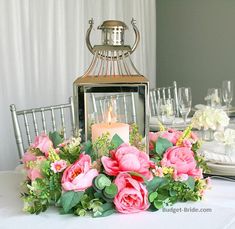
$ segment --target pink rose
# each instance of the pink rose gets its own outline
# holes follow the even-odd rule
[[[49,138],[45,133],[40,134],[42,135],[36,136],[36,137],[34,141],[35,142],[31,144],[32,147],[37,148],[47,156],[48,156],[48,154],[50,147],[53,147],[53,143],[52,142]]]
[[[28,168],[29,166],[29,162],[31,161],[35,161],[37,158],[32,152],[28,151],[23,155],[22,160],[23,163],[25,168]]]
[[[30,180],[33,181],[37,178],[43,178],[42,173],[41,175],[41,170],[40,169],[36,167],[37,168],[32,168],[27,170],[27,175]]]
[[[149,169],[152,164],[152,163],[149,159],[149,157],[145,152],[139,151],[136,147],[125,144],[123,144],[119,147],[118,147],[116,151],[111,152],[111,157],[103,156],[101,159],[102,163],[107,174],[112,176],[116,176],[121,172],[132,172],[130,171],[136,172],[144,176],[148,179],[152,179],[152,175]]]
[[[149,132],[149,141],[154,142],[156,142],[159,136],[159,133],[161,132]]]
[[[174,129],[168,129],[168,130],[162,133],[161,136],[162,138],[166,138],[167,139],[171,142],[172,142],[173,145],[175,145],[180,137],[181,137],[182,133],[181,131],[178,131]]]
[[[43,175],[41,173],[41,167],[43,163],[46,159],[46,157],[42,156],[36,156],[35,159],[32,164],[28,164],[27,168],[26,166],[27,174],[28,178],[32,181],[33,181],[37,178],[43,178]]]
[[[125,213],[134,213],[146,210],[149,206],[148,199],[148,193],[145,187],[139,182],[131,177],[129,174],[125,173],[120,173],[116,178],[114,182],[116,184],[118,188],[118,192],[114,199],[114,203],[118,212]]]
[[[197,164],[195,159],[194,156],[194,152],[190,149],[187,147],[183,147],[175,146],[167,149],[167,150],[164,154],[162,159],[161,164],[164,167],[173,167],[175,170],[174,177],[176,180],[178,176],[180,180],[181,179],[184,180],[188,177],[186,176],[191,176],[197,178],[202,178],[202,170],[198,168],[197,169]]]
[[[154,132],[156,133],[152,132],[149,132],[149,149],[150,151],[154,150],[154,145],[156,142],[159,136],[159,132]]]
[[[63,173],[62,180],[61,179],[62,186],[65,191],[71,191],[69,190],[76,191],[83,191],[92,186],[92,179],[98,175],[98,171],[96,169],[92,169],[91,166],[91,159],[89,155],[81,154],[79,160],[78,160],[73,164],[68,167],[67,168]]]

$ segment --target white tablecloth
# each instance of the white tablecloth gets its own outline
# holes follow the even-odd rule
[[[18,172],[4,172],[0,172],[0,229],[29,229],[45,229],[49,228],[58,229],[62,228],[65,229],[81,229],[85,228],[104,229],[112,228],[125,229],[125,228],[134,229],[140,228],[147,229],[173,228],[176,229],[181,228],[194,229],[226,229],[235,229],[235,182],[232,182],[220,180],[212,180],[212,189],[207,191],[205,199],[199,202],[194,202],[178,203],[171,208],[177,209],[182,212],[175,213],[159,211],[157,212],[143,212],[135,214],[123,215],[125,214],[116,214],[103,218],[79,217],[71,215],[59,215],[57,209],[51,208],[47,211],[38,215],[32,215],[22,212],[23,205],[20,196],[20,190],[19,185],[22,180],[22,175]],[[194,212],[196,211],[208,211],[206,212]]]

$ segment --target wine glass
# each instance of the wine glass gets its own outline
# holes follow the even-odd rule
[[[173,99],[169,98],[167,99],[160,99],[158,100],[157,109],[158,117],[160,121],[164,124],[168,125],[172,125],[174,121],[175,117],[175,103]]]
[[[178,89],[178,94],[179,102],[178,100],[179,106],[179,110],[182,117],[184,121],[185,126],[186,124],[187,117],[191,109],[192,98],[191,89],[192,88],[186,87],[182,87]]]
[[[231,81],[225,80],[227,81],[223,81],[222,84],[222,91],[223,99],[226,105],[227,111],[227,112],[229,111],[230,103],[232,102],[233,94],[233,85]]]
[[[221,89],[219,88],[209,88],[207,92],[207,96],[206,96],[205,100],[207,100],[207,105],[212,107],[219,108],[221,107],[222,99],[221,93]]]

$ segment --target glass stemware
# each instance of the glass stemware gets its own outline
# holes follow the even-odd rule
[[[185,126],[186,124],[187,118],[189,113],[191,109],[192,99],[191,88],[187,87],[182,87],[178,89],[179,106],[179,110],[182,117],[184,121]]]
[[[222,84],[222,91],[223,99],[226,105],[227,111],[228,113],[229,111],[230,103],[232,102],[233,96],[233,85],[231,81],[225,80],[227,81],[223,81]]]
[[[205,99],[207,101],[207,105],[212,107],[219,108],[221,107],[222,103],[221,89],[219,88],[209,88],[207,92],[207,95]]]
[[[159,120],[163,123],[161,124],[172,125],[175,119],[175,104],[173,99],[167,98],[169,99],[159,99],[157,106],[157,111]]]

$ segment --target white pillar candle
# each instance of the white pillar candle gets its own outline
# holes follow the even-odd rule
[[[108,132],[111,140],[116,133],[125,143],[129,143],[129,125],[124,123],[99,123],[97,124],[93,124],[91,128],[92,130],[92,142],[94,143],[97,138],[102,136],[102,134],[106,134]]]

